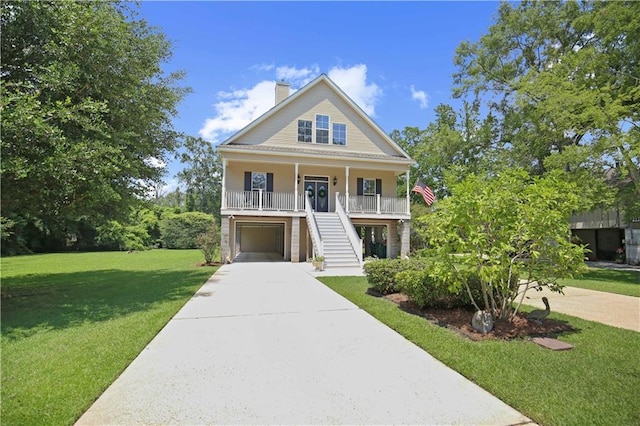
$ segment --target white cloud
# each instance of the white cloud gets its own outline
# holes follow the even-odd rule
[[[199,131],[200,136],[214,143],[218,143],[231,134],[240,130],[274,106],[275,96],[275,80],[285,80],[292,84],[291,90],[292,94],[315,78],[320,74],[320,68],[316,65],[300,68],[285,66],[273,66],[259,65],[262,71],[274,72],[275,76],[274,80],[263,80],[257,83],[253,87],[219,92],[214,106],[214,116],[205,120],[203,126]],[[349,68],[334,67],[329,70],[328,75],[342,90],[370,116],[375,116],[375,106],[383,92],[379,86],[371,82],[367,83],[367,68],[365,64],[359,64]]]
[[[428,97],[427,93],[421,90],[415,90],[415,88],[412,84],[410,88],[412,95],[412,99],[418,101],[421,109],[424,109],[428,107]]]
[[[224,134],[227,134],[238,131],[244,127],[274,106],[275,92],[275,81],[265,80],[258,83],[250,89],[240,89],[229,92],[218,92],[218,101],[214,106],[215,116],[206,120],[199,133],[203,138],[214,143],[220,142],[219,137]]]
[[[304,86],[320,74],[319,67],[316,65],[314,65],[309,68],[300,68],[300,69],[292,67],[284,66],[276,68],[276,78],[279,80],[283,80],[297,86]]]
[[[150,157],[146,159],[145,158],[145,163],[149,166],[153,167],[154,168],[163,168],[167,165],[166,164],[165,162],[155,157]]]
[[[359,64],[349,68],[344,68],[337,66],[329,70],[328,76],[357,104],[370,116],[375,116],[375,107],[379,99],[383,93],[382,89],[374,83],[367,83],[367,66],[364,64]]]

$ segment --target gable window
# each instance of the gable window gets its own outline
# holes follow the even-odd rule
[[[332,140],[333,144],[338,145],[346,145],[346,124],[333,123],[333,135]]]
[[[329,115],[316,115],[316,143],[321,144],[329,144]]]
[[[377,192],[376,191],[376,179],[363,178],[363,195],[368,196],[375,196]]]
[[[302,142],[311,143],[312,141],[312,120],[298,120],[298,142]]]

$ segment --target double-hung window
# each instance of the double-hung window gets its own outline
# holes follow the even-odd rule
[[[362,189],[363,195],[368,196],[374,196],[377,194],[376,187],[376,179],[364,178],[363,181],[363,185]]]
[[[329,144],[329,115],[321,115],[317,114],[316,117],[316,143],[321,144]]]
[[[298,120],[298,142],[312,143],[312,120]]]
[[[338,145],[346,145],[346,124],[334,123],[333,124],[333,133],[332,140],[333,144]]]

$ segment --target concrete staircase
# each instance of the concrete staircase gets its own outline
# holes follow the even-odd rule
[[[360,266],[358,259],[340,219],[336,213],[313,213],[323,242],[325,264],[325,268],[356,267]]]

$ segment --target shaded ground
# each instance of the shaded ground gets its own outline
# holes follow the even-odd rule
[[[519,315],[511,322],[501,321],[495,321],[493,330],[485,335],[477,332],[472,328],[471,321],[473,310],[459,308],[445,309],[436,309],[432,308],[420,309],[402,293],[395,293],[383,297],[397,304],[402,309],[407,312],[425,317],[441,326],[451,329],[473,340],[498,339],[508,340],[518,338],[536,337],[543,336],[552,337],[565,332],[576,331],[566,322],[546,318],[541,324],[527,320],[525,316]]]

